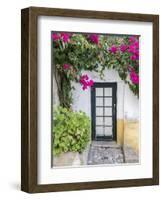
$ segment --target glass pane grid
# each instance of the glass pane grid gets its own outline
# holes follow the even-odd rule
[[[95,104],[96,112],[96,136],[98,137],[113,136],[112,131],[112,96],[112,88],[96,88],[96,106]]]

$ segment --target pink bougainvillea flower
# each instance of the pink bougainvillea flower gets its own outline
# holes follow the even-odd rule
[[[88,82],[88,86],[91,86],[89,87],[93,86],[94,82],[93,80],[89,80]]]
[[[70,65],[66,63],[63,65],[64,70],[66,70],[70,68]]]
[[[129,53],[133,53],[134,54],[137,50],[136,46],[133,44],[131,46],[130,44],[128,51]]]
[[[133,84],[139,84],[139,76],[134,70],[130,72],[130,78]]]
[[[139,41],[137,40],[133,43],[134,45],[138,50],[139,46]]]
[[[82,76],[86,79],[84,80],[89,80],[89,79],[88,75],[86,75]]]
[[[131,36],[130,38],[129,36],[129,42],[131,43],[135,42],[136,38],[135,36]]]
[[[109,48],[109,50],[110,52],[115,54],[117,52],[118,48],[114,45],[113,44],[111,48]]]
[[[130,43],[128,52],[130,53],[134,53],[133,54],[137,51],[138,51],[139,47],[139,41],[135,38],[137,37],[130,37],[129,39]]]
[[[131,53],[130,59],[133,61],[136,60],[140,59],[139,58],[139,44],[138,39],[137,41],[135,37],[134,40],[132,43],[132,44],[129,45],[129,47],[128,52]]]
[[[52,34],[52,38],[55,42],[56,41],[60,39],[60,35],[56,34],[58,33],[54,33]]]
[[[89,40],[93,43],[98,44],[99,42],[99,36],[96,34],[90,34],[89,36]]]
[[[86,84],[85,86],[84,84],[82,87],[83,90],[86,90],[87,88]]]
[[[93,86],[94,82],[91,78],[90,80],[87,74],[83,75],[80,77],[80,82],[82,86],[82,89],[85,90],[89,87]]]
[[[61,38],[62,38],[64,43],[65,43],[69,42],[71,35],[72,34],[66,33],[61,33],[60,36],[61,34]]]
[[[128,48],[128,46],[124,44],[121,44],[120,49],[120,50],[123,54]]]
[[[139,51],[136,51],[134,55],[135,55],[137,60],[139,59]]]
[[[89,80],[89,78],[87,74],[83,75],[82,75],[80,80]]]
[[[130,58],[132,61],[137,60],[137,56],[135,55],[131,55]]]

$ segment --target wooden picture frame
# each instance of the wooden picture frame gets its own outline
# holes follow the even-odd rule
[[[143,14],[108,12],[81,10],[76,10],[52,8],[29,7],[29,8],[22,9],[21,14],[21,81],[21,190],[29,193],[48,192],[89,189],[97,189],[121,187],[142,186],[155,185],[159,185],[159,15]],[[152,22],[153,26],[153,177],[151,178],[106,181],[87,182],[83,182],[56,184],[39,185],[37,182],[38,173],[37,168],[37,140],[38,136],[37,129],[37,116],[38,118],[37,109],[37,90],[38,86],[37,79],[37,20],[39,16],[56,16],[92,19],[101,19],[133,21],[134,22]]]

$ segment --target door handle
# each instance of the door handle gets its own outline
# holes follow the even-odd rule
[[[116,104],[114,102],[114,107],[113,111],[115,114],[116,110]]]

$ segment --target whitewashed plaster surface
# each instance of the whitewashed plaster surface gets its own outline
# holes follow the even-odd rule
[[[95,81],[93,82],[117,82],[117,118],[119,119],[123,119],[124,117],[130,119],[134,119],[134,120],[139,118],[139,101],[138,99],[132,92],[129,88],[127,84],[124,84],[124,81],[121,80],[119,76],[117,71],[113,70],[106,70],[104,71],[105,77],[104,75],[104,80],[101,80],[97,72],[91,72],[87,71],[82,73],[83,74],[88,74],[89,77]],[[82,85],[81,87],[80,83],[74,83],[73,81],[73,85],[76,89],[72,91],[73,95],[73,102],[72,107],[74,111],[78,111],[81,110],[85,112],[90,118],[91,116],[91,92],[90,88],[84,91],[82,89]]]

